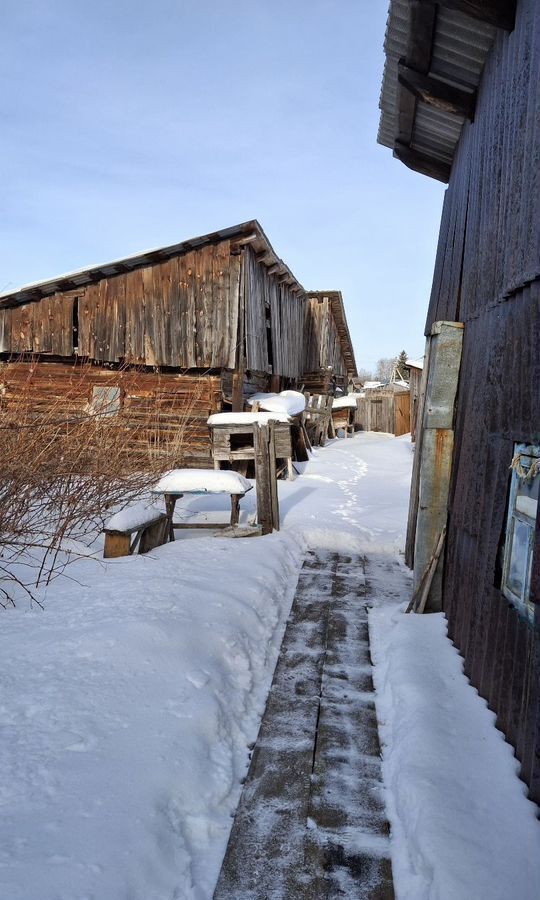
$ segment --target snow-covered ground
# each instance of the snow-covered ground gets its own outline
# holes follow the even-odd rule
[[[281,533],[241,541],[181,532],[180,539],[147,555],[111,561],[79,560],[41,596],[46,608],[30,610],[25,602],[2,614],[2,694],[0,700],[0,899],[7,900],[197,900],[211,897],[267,693],[305,549],[323,547],[399,557],[404,535],[412,454],[408,439],[364,433],[321,449],[294,482],[280,482]],[[540,826],[516,774],[516,763],[485,705],[463,676],[460,658],[446,637],[443,616],[405,616],[394,576],[394,594],[375,583],[370,625],[372,637],[398,900],[537,900],[540,895]],[[187,501],[209,519],[227,517],[227,499],[210,496]],[[242,522],[254,510],[254,490],[242,502]],[[404,592],[409,580],[402,570]]]

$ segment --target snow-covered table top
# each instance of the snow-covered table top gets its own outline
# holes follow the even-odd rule
[[[291,421],[289,416],[285,413],[273,412],[261,412],[257,413],[247,412],[228,412],[224,413],[217,413],[210,416],[206,423],[211,426],[220,425],[231,425],[267,424],[270,421],[275,421],[283,423],[288,423]]]
[[[207,493],[217,493],[244,494],[252,488],[250,482],[237,472],[205,469],[177,469],[166,473],[152,489],[153,493],[164,494]]]

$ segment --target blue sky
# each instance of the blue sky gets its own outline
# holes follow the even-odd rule
[[[216,0],[91,0],[3,0],[0,39],[0,292],[32,281],[258,218],[275,248],[307,289],[342,289],[359,366],[372,368],[378,359],[406,349],[410,356],[422,356],[424,323],[431,282],[444,186],[408,170],[376,143],[387,0],[237,0],[233,3]]]

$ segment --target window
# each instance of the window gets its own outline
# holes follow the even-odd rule
[[[502,581],[501,586],[503,594],[531,619],[534,614],[534,606],[529,597],[532,560],[540,481],[540,445],[516,444],[511,467],[512,471],[503,561]]]
[[[120,387],[115,387],[93,386],[92,390],[91,413],[99,417],[108,417],[117,415],[120,411],[121,399],[121,391]]]

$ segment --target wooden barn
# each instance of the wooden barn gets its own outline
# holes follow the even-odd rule
[[[159,404],[162,411],[160,422],[164,436],[175,431],[179,418],[189,410],[191,429],[185,464],[211,465],[207,418],[214,411],[243,409],[244,400],[255,391],[278,390],[299,385],[302,379],[306,294],[287,266],[278,258],[257,220],[210,234],[24,287],[0,295],[0,354],[1,408],[6,409],[24,388],[27,401],[37,411],[66,397],[66,414],[98,407],[105,400],[137,417],[143,407]],[[81,362],[86,362],[85,377],[81,377]]]
[[[336,387],[346,388],[349,381],[357,376],[357,372],[354,351],[349,331],[341,292],[337,291],[308,292],[305,310],[305,322],[303,356],[303,380],[306,391],[313,393],[333,394]]]
[[[466,673],[497,716],[497,724],[514,746],[530,796],[540,804],[540,527],[538,509],[540,473],[540,166],[540,4],[535,0],[450,0],[435,2],[391,0],[386,41],[386,62],[382,92],[379,141],[392,149],[395,156],[415,171],[447,183],[427,325],[429,359],[424,384],[428,399],[433,399],[441,359],[455,372],[455,416],[453,388],[446,408],[424,403],[421,434],[425,432],[420,471],[424,463],[424,449],[434,444],[448,452],[448,492],[444,510],[447,543],[440,560],[440,596],[452,639],[464,656]],[[420,547],[415,543],[415,577]]]

